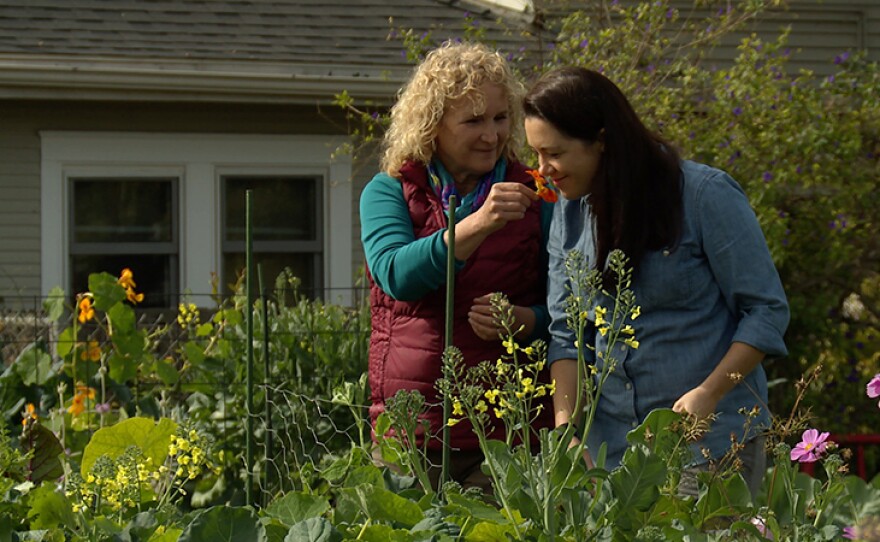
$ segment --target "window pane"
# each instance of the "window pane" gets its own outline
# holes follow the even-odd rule
[[[176,258],[170,255],[80,255],[71,257],[73,295],[88,290],[88,275],[92,273],[105,272],[118,277],[124,267],[132,270],[137,292],[145,294],[143,302],[136,306],[146,308],[175,306],[177,302],[173,291],[172,273],[176,273]]]
[[[72,241],[76,243],[97,242],[173,242],[173,181],[168,179],[73,179],[73,230]]]
[[[312,298],[321,296],[321,292],[314,292],[317,286],[314,275],[314,262],[315,256],[311,254],[277,253],[254,253],[254,259],[255,273],[259,264],[262,275],[263,286],[270,290],[274,288],[275,280],[285,267],[289,267],[293,275],[301,280],[300,293]],[[231,292],[231,286],[243,272],[246,265],[244,253],[226,253],[224,257],[224,264],[223,275],[225,283],[221,292],[226,293]],[[256,298],[259,291],[258,277],[254,277],[252,281],[253,291]]]
[[[253,220],[253,240],[317,240],[317,211],[319,207],[319,179],[312,177],[244,176],[224,177],[225,215],[225,241],[245,241],[245,190],[252,189],[254,215]]]

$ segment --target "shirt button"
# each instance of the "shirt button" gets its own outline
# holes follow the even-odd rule
[[[634,429],[635,428],[638,426],[638,422],[635,420],[634,419],[631,423],[631,425]]]
[[[632,388],[632,384],[629,382],[628,381],[625,385],[625,389],[627,390],[631,390]]]
[[[664,257],[669,256],[670,252],[669,250],[663,250],[662,253]]]

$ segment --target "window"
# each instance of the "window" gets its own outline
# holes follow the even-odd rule
[[[168,307],[177,300],[173,297],[178,291],[178,216],[177,178],[71,178],[70,247],[71,292],[79,292],[88,290],[88,274],[101,270],[117,275],[126,267],[132,269],[140,292],[147,292],[142,307]]]
[[[350,157],[331,158],[331,154],[344,140],[336,137],[318,136],[46,131],[41,133],[41,289],[45,295],[55,286],[81,291],[90,272],[103,271],[117,275],[123,267],[130,267],[147,306],[176,307],[179,293],[203,307],[212,307],[211,278],[218,274],[222,285],[234,282],[237,271],[244,267],[244,190],[254,189],[254,251],[266,285],[270,287],[281,268],[290,267],[303,282],[304,293],[316,293],[335,303],[351,303],[353,284],[353,208]]]
[[[265,287],[271,288],[275,279],[284,268],[289,268],[302,282],[302,292],[310,296],[321,296],[322,270],[321,201],[321,179],[317,177],[228,175],[222,177],[224,202],[222,284],[232,284],[245,268],[246,225],[246,190],[251,190],[253,211],[252,236],[255,266],[259,265]],[[258,281],[252,281],[255,296]]]

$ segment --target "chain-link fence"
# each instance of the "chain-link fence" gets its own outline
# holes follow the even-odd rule
[[[216,449],[224,451],[223,472],[206,486],[194,486],[191,496],[193,506],[219,502],[242,503],[247,495],[245,484],[252,480],[253,504],[265,504],[282,493],[314,483],[330,460],[369,440],[365,375],[370,325],[365,289],[353,289],[345,294],[352,305],[331,304],[293,290],[276,289],[258,298],[253,307],[253,369],[250,383],[247,378],[247,304],[244,297],[197,296],[214,300],[215,306],[207,308],[188,303],[196,295],[181,296],[177,309],[132,312],[137,320],[128,328],[119,323],[125,316],[98,310],[92,321],[78,322],[75,299],[63,300],[64,312],[56,315],[45,300],[17,300],[16,309],[0,309],[0,349],[5,367],[0,382],[0,404],[9,428],[18,426],[26,403],[34,404],[42,422],[58,435],[75,464],[88,438],[99,428],[129,416],[166,417],[202,428],[212,436]],[[252,402],[245,401],[250,387]]]

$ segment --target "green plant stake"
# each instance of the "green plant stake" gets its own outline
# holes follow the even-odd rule
[[[455,223],[455,211],[457,203],[456,195],[452,195],[449,199],[449,205],[447,221],[448,243],[447,271],[446,276],[447,281],[445,315],[445,349],[452,346],[452,334],[454,303],[455,241],[454,227]],[[442,450],[441,473],[438,485],[438,493],[442,494],[442,488],[448,480],[450,453],[450,427],[444,422],[442,434]],[[444,394],[443,407],[443,421],[448,420],[451,415],[451,401],[448,394]],[[444,375],[447,379],[449,375]]]
[[[253,493],[253,463],[254,453],[253,430],[253,367],[254,363],[253,342],[253,298],[251,283],[254,272],[252,233],[253,212],[252,190],[245,191],[246,219],[246,270],[245,285],[247,305],[248,309],[246,315],[246,411],[247,415],[246,428],[246,461],[247,465],[246,484],[246,504],[250,506],[254,504]]]

